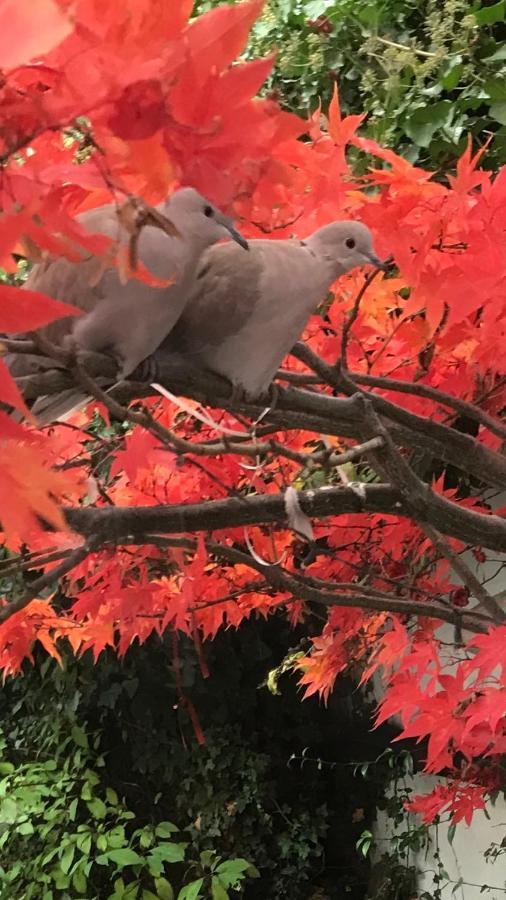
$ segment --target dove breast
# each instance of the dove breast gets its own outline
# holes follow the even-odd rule
[[[204,253],[197,274],[195,289],[186,308],[166,342],[161,345],[159,352],[160,360],[167,352],[174,351],[184,355],[189,362],[222,374],[253,398],[268,388],[282,360],[300,336],[309,316],[326,296],[330,282],[328,268],[318,260],[302,242],[295,240],[251,240],[249,254],[239,254],[233,245],[217,245]]]

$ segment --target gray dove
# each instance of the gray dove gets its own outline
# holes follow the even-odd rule
[[[250,253],[241,255],[233,244],[212,247],[203,254],[197,272],[194,291],[176,324],[153,356],[157,362],[178,355],[194,365],[212,370],[224,376],[249,399],[254,399],[269,387],[282,361],[299,338],[310,316],[325,299],[332,284],[341,275],[363,264],[386,268],[374,251],[371,231],[358,221],[340,221],[323,226],[305,240],[250,240]]]
[[[61,319],[41,330],[42,335],[55,344],[72,344],[75,348],[109,353],[117,360],[121,376],[126,377],[147,357],[151,355],[170,330],[181,313],[189,296],[200,256],[206,248],[224,237],[230,237],[245,250],[249,245],[235,228],[232,221],[193,188],[182,188],[172,194],[170,198],[154,208],[175,226],[179,235],[172,237],[158,227],[147,225],[140,232],[137,249],[139,259],[157,278],[174,282],[166,287],[152,287],[134,277],[122,284],[118,270],[114,267],[107,268],[97,282],[97,257],[89,256],[77,264],[65,258],[52,259],[35,266],[26,283],[26,287],[76,305],[88,314],[77,319]],[[104,234],[125,244],[130,238],[118,217],[116,207],[112,204],[82,213],[77,219],[90,232]],[[11,354],[5,358],[14,377],[33,373],[56,364],[43,357]],[[61,411],[48,399],[48,414],[55,416]],[[66,391],[70,401],[76,391]]]
[[[342,274],[364,264],[385,267],[374,251],[372,236],[367,226],[355,221],[342,221],[323,226],[305,240],[249,240],[249,253],[244,253],[231,243],[208,248],[202,255],[194,273],[193,285],[179,318],[153,355],[151,371],[165,361],[183,361],[189,365],[214,371],[226,377],[234,387],[253,399],[268,388],[283,359],[301,335],[309,317],[326,297],[333,282]],[[57,417],[49,411],[41,419],[41,425]],[[85,306],[78,293],[70,298],[77,306]]]

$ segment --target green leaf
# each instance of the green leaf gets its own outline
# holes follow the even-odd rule
[[[0,821],[5,824],[14,824],[19,815],[18,808],[18,804],[12,798],[7,798],[0,803]]]
[[[186,847],[188,846],[188,842],[176,843],[161,843],[151,849],[150,853],[150,857],[154,857],[158,860],[162,860],[166,862],[173,863],[184,861]]]
[[[502,43],[496,51],[482,60],[482,62],[489,63],[497,61],[502,61],[506,60],[506,44]]]
[[[489,111],[492,118],[494,119],[502,125],[506,125],[506,101],[504,102],[496,103],[491,106]]]
[[[216,871],[220,873],[220,874],[225,872],[229,873],[240,874],[246,871],[250,866],[250,862],[243,858],[236,858],[220,863],[218,866]]]
[[[53,869],[51,873],[56,887],[60,890],[64,890],[69,887],[70,883],[70,878],[60,869]]]
[[[92,839],[91,833],[89,831],[87,832],[78,834],[76,838],[76,846],[81,852],[84,856],[88,856],[90,852]],[[103,847],[98,847],[98,840],[97,842],[97,846],[99,850],[106,849],[107,844]]]
[[[78,798],[74,798],[70,803],[68,813],[70,821],[75,821],[76,816],[77,812],[78,802]]]
[[[335,0],[307,0],[304,4],[304,14],[307,19],[315,19],[317,18],[335,5]]]
[[[200,853],[200,862],[202,867],[206,868],[210,868],[213,862],[216,861],[216,856],[215,851],[211,850],[205,850]]]
[[[361,23],[372,28],[372,29],[377,30],[381,20],[381,9],[379,5],[375,3],[361,3],[361,5],[356,7],[353,11],[354,14]]]
[[[97,864],[102,865],[106,865],[110,862],[115,863],[119,868],[130,865],[137,865],[142,864],[146,861],[138,854],[129,848],[122,848],[120,849],[115,849],[103,854],[99,855],[96,859]]]
[[[442,100],[424,107],[420,107],[409,115],[404,124],[404,128],[407,135],[412,140],[420,147],[428,147],[435,133],[444,126],[451,122],[453,115],[453,104],[448,100]]]
[[[87,737],[83,729],[76,725],[74,725],[71,730],[71,736],[75,744],[80,747],[87,750],[89,746]]]
[[[119,825],[111,829],[107,834],[107,838],[108,844],[111,848],[115,849],[120,847],[124,845],[126,841],[125,830],[123,826]]]
[[[144,889],[143,888],[142,895],[142,900],[159,900],[159,897],[151,892],[151,891]]]
[[[195,881],[194,881],[187,885],[180,891],[178,895],[177,900],[196,900],[200,895],[200,890],[204,882],[204,878],[201,878]]]
[[[140,831],[139,843],[142,848],[146,849],[152,846],[154,842],[154,837],[152,828],[149,825]]]
[[[451,824],[448,828],[447,833],[447,838],[450,845],[454,844],[453,843],[456,831],[456,826],[455,824]]]
[[[490,100],[493,102],[499,102],[506,101],[506,80],[501,77],[494,77],[496,78],[491,78],[486,81],[483,86],[483,93],[485,98]]]
[[[85,875],[82,871],[78,869],[73,873],[72,878],[72,883],[74,888],[78,893],[83,894],[86,892],[87,886],[87,880]]]
[[[119,801],[117,793],[111,788],[107,786],[106,791],[106,798],[108,802],[112,805],[117,806]]]
[[[172,823],[167,821],[163,821],[158,824],[155,829],[156,836],[163,838],[169,838],[173,833],[177,833],[180,829]]]
[[[100,798],[94,798],[86,802],[90,813],[94,816],[99,819],[103,819],[107,814],[107,809],[104,803]]]
[[[69,871],[74,857],[75,849],[75,844],[71,844],[66,847],[60,860],[60,864],[62,871],[67,875]]]
[[[229,900],[229,894],[221,883],[219,877],[212,877],[211,882],[211,886],[212,896],[213,900]]]
[[[491,6],[483,7],[473,12],[474,17],[479,25],[491,25],[504,19],[506,7],[506,0],[498,0],[500,1]]]
[[[34,828],[31,822],[27,821],[22,823],[16,828],[16,832],[21,835],[25,836],[30,835],[34,833]]]
[[[445,90],[452,91],[458,86],[464,68],[460,56],[452,60],[450,60],[440,81]]]
[[[246,859],[238,858],[223,862],[216,867],[216,874],[218,875],[223,886],[227,888],[236,886],[240,881],[244,879],[246,871],[250,868],[250,864]]]
[[[157,893],[158,897],[162,900],[174,900],[174,893],[172,887],[168,881],[165,877],[159,877],[155,879],[155,886]]]
[[[0,762],[0,775],[5,775],[12,774],[15,770],[15,766],[10,762],[5,761],[7,762]]]

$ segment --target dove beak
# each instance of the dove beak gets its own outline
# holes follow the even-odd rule
[[[249,251],[249,244],[239,231],[235,228],[233,220],[228,216],[218,211],[215,215],[215,220],[225,228],[229,233],[232,239],[244,249]]]
[[[232,224],[225,223],[225,226],[229,232],[233,240],[241,246],[244,250],[249,250],[249,245],[245,238],[241,234]]]
[[[372,250],[366,255],[367,261],[377,268],[384,272],[388,270],[389,266],[389,260],[382,261]]]

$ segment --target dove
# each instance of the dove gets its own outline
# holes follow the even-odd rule
[[[282,361],[300,337],[310,316],[326,298],[330,288],[339,276],[366,263],[383,269],[387,266],[376,256],[371,231],[359,221],[336,221],[320,228],[304,240],[249,240],[249,254],[240,255],[232,244],[213,246],[202,255],[196,275],[194,289],[183,312],[154,355],[155,364],[176,356],[197,367],[211,370],[225,377],[248,399],[253,399],[265,392],[271,383]]]
[[[210,247],[202,253],[195,271],[189,296],[179,317],[151,357],[150,373],[156,372],[159,364],[172,361],[201,369],[211,370],[227,378],[235,390],[252,400],[266,391],[284,358],[302,334],[309,317],[326,298],[330,288],[339,276],[357,267],[369,264],[382,269],[387,268],[374,251],[372,234],[365,225],[357,221],[337,221],[324,226],[305,239],[255,239],[248,242],[249,252],[245,253],[230,242]],[[79,295],[71,298],[77,306],[83,306]],[[42,418],[42,424],[51,420],[50,413]]]
[[[206,248],[223,238],[230,237],[241,247],[241,253],[248,249],[248,243],[235,228],[232,221],[193,188],[184,187],[178,190],[155,208],[177,232],[173,235],[154,225],[145,225],[140,232],[137,243],[138,258],[157,279],[172,282],[165,287],[153,287],[133,277],[123,284],[115,267],[107,268],[96,282],[97,257],[89,257],[78,263],[62,258],[51,259],[35,266],[26,283],[26,287],[68,302],[84,310],[87,314],[77,319],[61,319],[41,330],[41,334],[54,343],[84,350],[109,353],[117,360],[120,377],[127,377],[145,358],[150,356],[173,326],[188,300],[200,256]],[[103,234],[127,244],[131,236],[122,224],[114,205],[110,204],[81,214],[77,220],[90,232]],[[14,377],[32,373],[56,364],[42,357],[10,354],[6,360]]]

